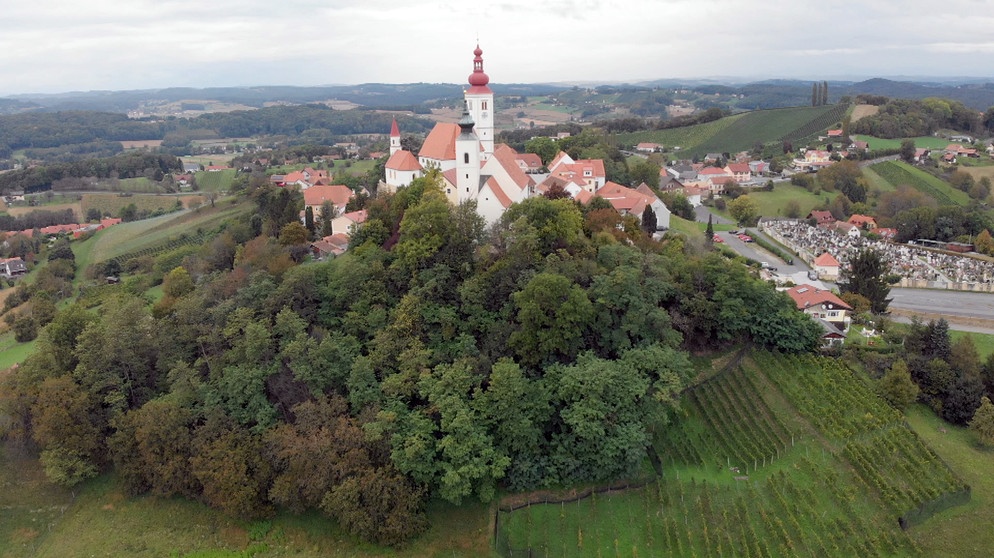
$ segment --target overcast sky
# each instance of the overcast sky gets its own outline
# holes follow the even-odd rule
[[[73,2],[62,0],[3,1],[3,31],[0,35],[0,94],[154,88],[176,86],[289,85],[432,82],[463,83],[472,68],[472,50],[478,37],[484,51],[485,69],[493,82],[628,81],[716,76],[820,79],[900,76],[994,76],[994,12],[990,0],[861,0],[856,2],[756,0],[498,0],[486,2],[459,0],[90,0]]]

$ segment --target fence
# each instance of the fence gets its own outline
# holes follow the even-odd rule
[[[498,504],[494,522],[494,545],[499,555],[508,558],[531,557],[545,553],[537,549],[529,547],[523,548],[514,548],[506,534],[502,533],[500,525],[501,513],[507,514],[534,505],[563,504],[572,503],[581,501],[597,494],[621,493],[641,489],[650,484],[656,482],[656,478],[643,478],[597,487],[589,487],[584,489],[559,492],[541,491],[520,500],[513,498]]]

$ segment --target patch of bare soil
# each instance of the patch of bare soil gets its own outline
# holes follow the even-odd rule
[[[855,122],[862,118],[874,115],[879,111],[879,106],[862,104],[864,105],[856,105],[853,110],[851,117],[851,122]]]

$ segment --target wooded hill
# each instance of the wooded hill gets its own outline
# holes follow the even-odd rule
[[[71,486],[111,467],[131,493],[194,497],[230,514],[246,517],[268,516],[274,508],[322,510],[358,537],[393,545],[418,534],[425,526],[424,506],[429,497],[456,503],[493,498],[498,485],[518,489],[601,481],[634,471],[644,461],[652,430],[664,428],[677,396],[693,373],[685,351],[748,341],[777,351],[809,351],[818,344],[819,329],[784,296],[752,276],[744,265],[692,248],[676,237],[657,244],[603,203],[584,211],[570,200],[535,198],[513,207],[489,237],[472,205],[451,208],[439,188],[426,179],[368,206],[369,218],[348,256],[328,262],[298,265],[306,233],[298,221],[299,199],[286,190],[256,190],[257,216],[231,223],[207,245],[153,258],[181,263],[163,277],[164,297],[152,306],[139,294],[149,262],[117,263],[134,274],[120,285],[102,287],[95,315],[76,304],[59,312],[41,334],[37,351],[2,386],[2,411],[14,419],[6,435],[38,449],[50,480]]]

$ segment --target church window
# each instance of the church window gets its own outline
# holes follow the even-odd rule
[[[469,192],[469,188],[467,186],[466,190],[467,194]],[[468,179],[468,174],[467,177]]]
[[[482,108],[483,110],[487,110],[487,103],[488,102],[484,101],[482,103]]]
[[[464,163],[468,164],[469,162],[469,155],[468,153],[464,153]]]

